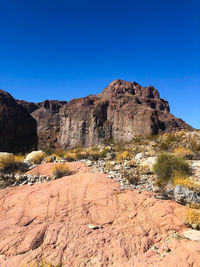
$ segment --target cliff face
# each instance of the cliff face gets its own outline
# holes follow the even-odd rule
[[[37,123],[22,106],[18,105],[14,98],[6,92],[0,89],[0,151],[13,152],[26,152],[33,149],[37,147]]]
[[[37,122],[37,126],[38,144],[41,148],[49,146],[52,147],[59,147],[58,138],[60,131],[60,116],[59,112],[61,107],[67,103],[65,101],[47,100],[43,101],[45,102],[37,103],[31,103],[24,101],[18,101],[18,103],[24,107],[31,115]]]
[[[160,98],[158,91],[153,86],[143,87],[135,82],[127,82],[120,80],[115,80],[98,95],[91,95],[84,98],[74,99],[68,102],[62,101],[47,100],[41,103],[30,103],[23,101],[18,101],[31,115],[37,122],[37,130],[40,147],[51,146],[56,147],[69,148],[80,145],[87,146],[100,143],[105,139],[113,139],[117,141],[124,140],[130,141],[135,135],[147,135],[158,134],[183,129],[193,129],[182,120],[175,117],[170,113],[168,102]]]
[[[169,106],[168,102],[160,98],[158,91],[151,86],[149,87],[143,87],[134,82],[127,82],[120,80],[115,80],[97,96],[92,95],[85,98],[76,99],[63,106],[60,112],[61,120],[61,128],[60,135],[58,140],[63,148],[67,148],[79,145],[87,146],[96,143],[100,143],[104,139],[111,138],[117,141],[124,140],[128,141],[137,135],[147,135],[158,134],[183,129],[193,129],[182,120],[175,117],[169,112]]]

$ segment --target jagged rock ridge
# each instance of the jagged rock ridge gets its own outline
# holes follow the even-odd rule
[[[98,95],[91,95],[87,97],[75,99],[68,102],[62,101],[46,101],[36,104],[23,101],[19,101],[36,120],[38,124],[38,130],[39,144],[41,147],[48,146],[60,146],[63,148],[70,148],[79,145],[88,146],[101,143],[103,139],[113,139],[117,141],[124,140],[130,141],[134,136],[141,135],[151,135],[183,129],[188,129],[192,130],[192,128],[182,120],[177,118],[170,113],[168,102],[160,97],[158,92],[153,86],[143,87],[135,82],[127,82],[118,79],[114,81]]]
[[[33,149],[37,147],[37,123],[21,105],[18,105],[14,98],[6,92],[0,89],[0,147],[0,151],[15,152],[26,152]]]

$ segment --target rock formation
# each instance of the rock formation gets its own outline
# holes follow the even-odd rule
[[[157,90],[151,86],[149,87],[143,87],[134,82],[127,82],[120,80],[115,80],[97,96],[93,95],[83,98],[73,100],[66,104],[60,111],[61,121],[61,126],[60,135],[58,141],[64,149],[78,145],[88,146],[95,143],[101,143],[103,139],[113,139],[117,141],[123,140],[130,141],[135,135],[151,135],[183,129],[193,129],[182,120],[175,117],[169,112],[169,106],[168,102],[160,98]]]
[[[179,267],[200,266],[199,252],[200,248],[200,243],[183,238],[186,227],[184,223],[184,215],[187,208],[172,201],[161,200],[154,198],[153,194],[144,192],[140,194],[136,191],[119,191],[119,184],[108,178],[105,174],[91,173],[89,168],[85,167],[83,163],[69,163],[75,173],[70,176],[57,180],[41,184],[35,184],[31,186],[25,186],[8,188],[0,190],[0,267],[20,267],[30,262],[34,263],[43,260],[55,265],[62,263],[62,267],[75,266],[83,266],[87,267],[108,266],[125,267],[123,266],[145,267],[149,266],[156,267],[165,267],[174,266]],[[39,165],[35,171],[37,175],[39,167],[40,174],[49,175],[52,164]]]
[[[24,101],[19,101],[18,99],[18,103],[24,107],[31,115],[37,122],[37,126],[38,142],[40,148],[49,147],[59,147],[58,138],[60,131],[60,116],[59,112],[61,107],[66,103],[65,101],[47,100],[43,102],[37,103],[31,103]]]
[[[18,105],[14,98],[6,92],[0,89],[0,151],[13,152],[26,152],[37,147],[37,123],[21,105]]]
[[[46,101],[36,104],[23,101],[18,102],[24,106],[37,122],[38,126],[39,147],[52,146],[60,146],[65,149],[80,145],[83,146],[88,146],[101,143],[105,139],[113,139],[117,141],[123,140],[127,141],[131,140],[134,136],[141,135],[151,135],[183,129],[193,129],[182,120],[175,117],[170,113],[168,102],[160,98],[158,91],[153,86],[143,87],[135,82],[127,82],[120,80],[114,80],[100,95],[91,95],[87,97],[72,100],[68,103],[64,101]]]

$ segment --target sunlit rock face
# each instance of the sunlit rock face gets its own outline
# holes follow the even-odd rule
[[[92,144],[98,144],[104,139],[113,139],[117,141],[123,140],[128,141],[137,135],[151,135],[183,129],[193,129],[182,120],[177,118],[170,114],[168,102],[160,98],[158,91],[153,87],[143,87],[134,82],[127,82],[120,80],[115,80],[101,93],[98,95],[91,95],[87,97],[72,100],[61,108],[60,112],[61,120],[60,135],[58,140],[63,148],[69,148],[78,145],[88,146]]]

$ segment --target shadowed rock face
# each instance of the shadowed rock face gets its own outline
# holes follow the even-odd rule
[[[137,135],[151,135],[183,129],[193,129],[182,120],[177,118],[170,114],[168,102],[160,98],[158,91],[153,86],[143,87],[135,82],[128,82],[120,80],[115,80],[98,95],[91,95],[84,98],[74,99],[68,102],[60,101],[46,101],[36,104],[23,101],[19,101],[33,117],[37,121],[38,127],[37,129],[40,147],[51,146],[60,146],[63,148],[70,148],[78,145],[87,146],[100,143],[105,139],[113,139],[117,141],[124,140],[128,141]]]
[[[31,103],[24,101],[19,101],[18,99],[18,103],[24,107],[31,115],[37,122],[38,146],[41,148],[49,146],[52,147],[59,147],[58,138],[60,130],[60,116],[59,111],[62,106],[66,103],[65,101],[47,100],[43,102],[37,103]]]
[[[14,98],[6,92],[0,89],[0,151],[13,152],[26,152],[33,149],[37,147],[37,123],[28,113],[22,106],[18,105]]]

